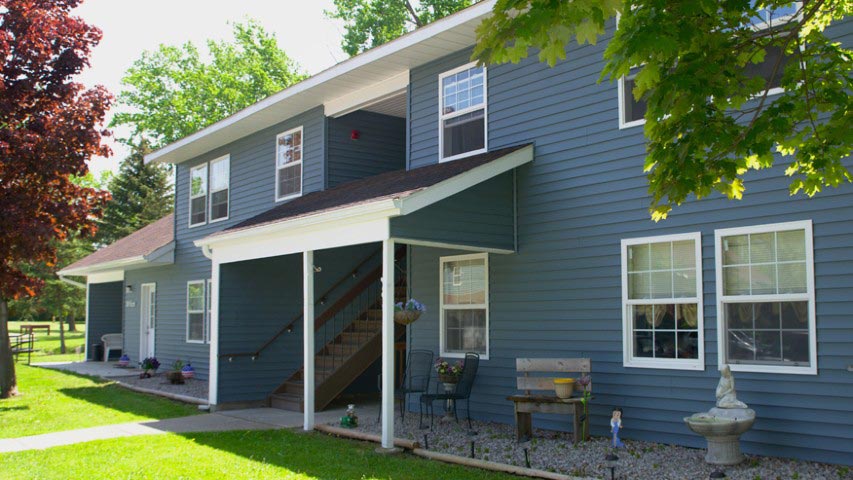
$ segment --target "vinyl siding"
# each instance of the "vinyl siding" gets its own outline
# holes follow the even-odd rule
[[[162,364],[168,365],[178,359],[191,360],[199,378],[207,378],[209,361],[209,348],[207,344],[186,343],[186,285],[188,281],[210,279],[211,263],[192,242],[254,216],[275,206],[275,140],[278,134],[299,126],[303,126],[303,193],[322,190],[325,180],[324,160],[326,156],[325,121],[322,107],[317,107],[302,114],[176,166],[175,234],[176,244],[174,265],[158,267],[127,272],[126,280],[134,285],[135,308],[126,308],[127,330],[125,344],[138,355],[139,333],[139,283],[157,282],[157,320],[155,352]],[[217,158],[230,154],[229,219],[188,228],[189,209],[188,196],[190,168]]]
[[[745,200],[732,202],[718,196],[679,205],[667,220],[656,224],[649,220],[647,184],[643,171],[645,145],[642,127],[618,130],[617,84],[597,81],[607,39],[594,46],[570,47],[569,60],[550,68],[529,57],[518,64],[488,67],[489,149],[530,141],[535,142],[535,161],[517,169],[519,253],[511,255],[490,255],[490,359],[482,362],[471,401],[473,417],[513,423],[513,408],[506,396],[515,393],[515,359],[521,357],[591,357],[595,398],[591,406],[592,434],[605,436],[612,407],[625,408],[626,438],[704,447],[704,439],[685,428],[682,418],[712,407],[718,377],[714,229],[802,220],[813,221],[818,353],[818,375],[735,373],[739,397],[758,414],[754,427],[741,438],[745,452],[849,464],[853,454],[853,376],[847,369],[853,362],[853,197],[851,184],[826,190],[812,198],[788,195],[785,165],[747,175]],[[705,371],[683,371],[623,367],[620,239],[701,231],[704,302]],[[437,74],[467,62],[470,51],[464,51],[412,71],[410,164],[413,168],[437,162]],[[438,292],[439,256],[460,253],[416,246],[412,250],[411,295],[427,305],[427,313],[411,327],[411,348],[431,348],[438,354]],[[829,29],[829,34],[849,45],[853,24],[848,20]],[[565,429],[567,418],[540,416],[537,425]],[[443,228],[437,218],[433,228]]]
[[[254,352],[283,327],[301,313],[303,306],[303,287],[302,254],[297,254],[221,265],[220,284],[220,354]],[[219,403],[255,401],[262,401],[303,364],[302,350],[303,326],[301,318],[294,326],[293,332],[283,334],[257,358],[239,357],[231,361],[221,359],[219,367]],[[379,251],[379,244],[366,244],[315,252],[314,264],[323,270],[315,275],[315,294],[318,298],[340,279],[348,274],[366,258]],[[329,294],[325,305],[330,306],[360,279],[351,278]],[[375,254],[362,271],[366,273],[380,264],[381,255]],[[321,330],[317,336],[316,345],[319,350],[324,344]],[[318,305],[316,314],[320,314],[325,307]]]
[[[342,183],[405,168],[405,119],[366,111],[357,111],[338,118],[328,118],[328,186],[333,187]],[[359,139],[355,140],[350,139],[352,130],[359,131]]]
[[[508,250],[514,250],[513,183],[512,173],[508,172],[503,174],[406,216],[391,218],[391,236],[400,238]]]
[[[102,344],[101,336],[112,333],[122,333],[123,282],[116,282],[88,284],[88,311],[86,323],[89,345],[86,345],[87,357],[92,360],[102,361],[103,357],[95,358],[95,353],[92,344]]]

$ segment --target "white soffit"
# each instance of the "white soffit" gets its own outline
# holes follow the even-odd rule
[[[473,45],[476,40],[476,28],[491,11],[496,0],[485,0],[461,11],[411,32],[395,40],[353,57],[254,104],[197,132],[164,147],[145,156],[145,162],[180,163],[210,151],[311,109],[342,98],[402,74],[408,75],[408,70]]]

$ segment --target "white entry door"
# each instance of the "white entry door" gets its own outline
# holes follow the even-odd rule
[[[155,356],[155,338],[156,316],[156,283],[141,284],[140,313],[140,356],[139,361],[145,358]]]

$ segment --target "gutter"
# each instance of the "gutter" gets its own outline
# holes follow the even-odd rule
[[[59,279],[63,282],[69,284],[78,288],[84,289],[88,288],[86,284],[75,281],[68,278],[63,275],[58,275]]]

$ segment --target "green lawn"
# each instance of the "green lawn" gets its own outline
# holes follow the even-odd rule
[[[461,467],[423,459],[410,455],[384,455],[375,453],[376,444],[333,438],[318,433],[302,434],[286,430],[270,430],[135,437],[91,442],[39,451],[0,454],[0,478],[57,479],[79,478],[94,479],[231,479],[235,478],[258,479],[404,479],[517,480],[521,477]]]
[[[65,332],[66,354],[60,354],[60,335],[58,322],[21,322],[13,321],[8,323],[10,335],[18,334],[22,325],[34,324],[39,325],[50,324],[52,334],[48,336],[44,330],[36,330],[34,346],[35,350],[32,355],[32,363],[45,362],[78,361],[84,361],[84,353],[75,353],[75,347],[83,347],[85,340],[85,323],[77,322],[77,332]],[[18,363],[26,363],[27,359],[26,353],[18,357]]]
[[[196,406],[183,404],[159,397],[133,392],[108,381],[35,367],[30,367],[20,363],[16,367],[20,396],[0,401],[0,438],[8,438],[119,423],[178,417],[200,413]]]

